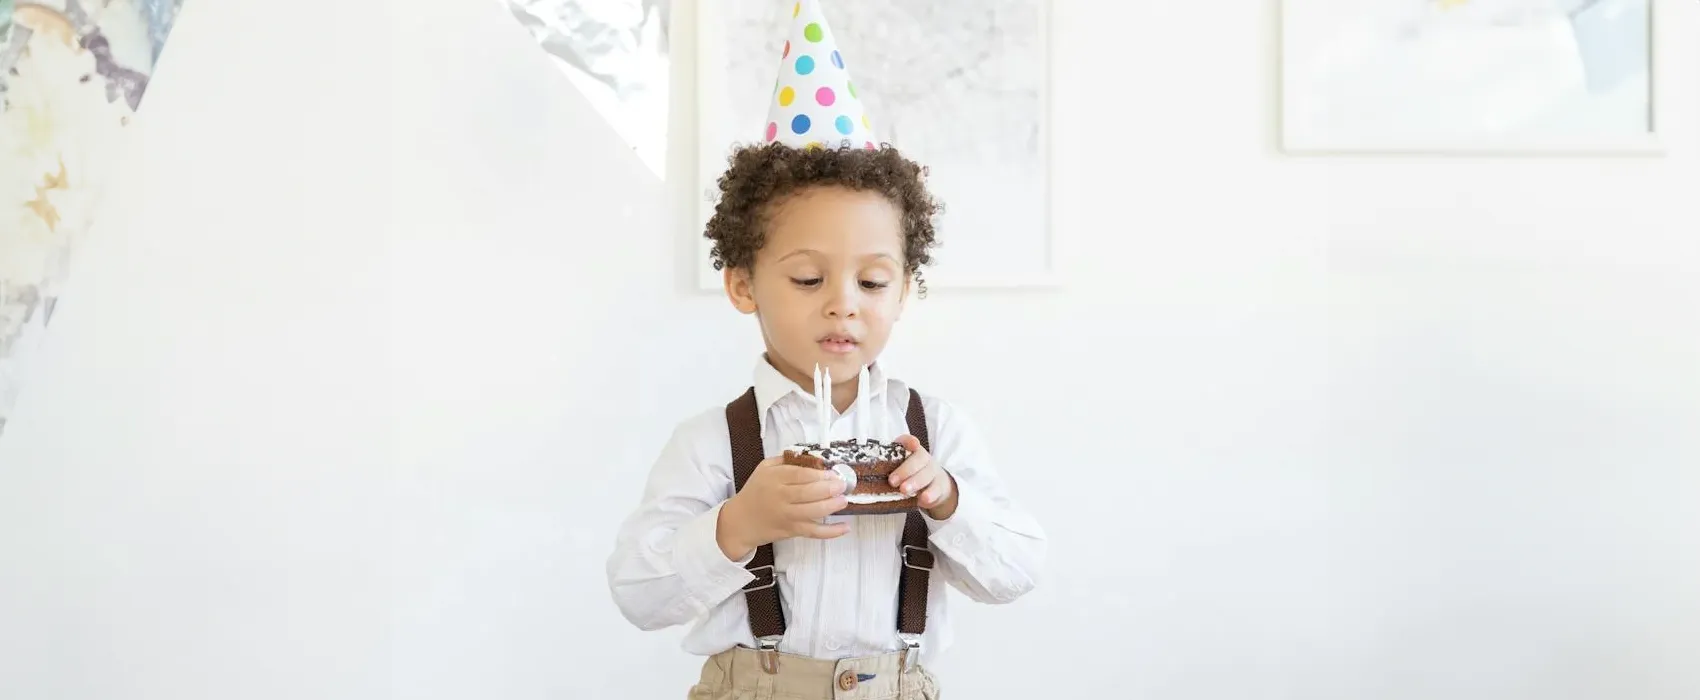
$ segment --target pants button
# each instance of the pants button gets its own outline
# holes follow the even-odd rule
[[[847,692],[855,689],[858,684],[857,674],[852,670],[846,670],[840,674],[838,681],[838,685],[840,689]]]

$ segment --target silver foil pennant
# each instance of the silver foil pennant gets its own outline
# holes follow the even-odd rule
[[[10,37],[14,5],[13,0],[0,0],[0,52],[3,52],[8,43]]]
[[[668,36],[670,0],[505,0],[516,18],[657,177],[665,177],[669,63]]]

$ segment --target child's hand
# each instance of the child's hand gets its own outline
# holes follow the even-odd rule
[[[790,537],[829,539],[847,534],[849,527],[847,523],[823,524],[821,520],[847,506],[843,481],[831,471],[784,464],[781,457],[771,457],[759,463],[743,487],[722,507],[717,536],[722,549],[732,561],[740,559],[756,547]]]
[[[919,494],[919,503],[934,519],[945,520],[954,512],[957,502],[954,478],[935,462],[914,436],[906,434],[897,438],[896,442],[911,451],[911,456],[891,474],[890,481],[907,495]]]

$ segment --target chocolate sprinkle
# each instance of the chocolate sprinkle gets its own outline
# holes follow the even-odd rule
[[[805,443],[797,445],[807,454],[821,459],[829,464],[866,465],[884,461],[889,462],[901,462],[909,456],[908,451],[899,444],[869,440],[842,440],[833,442],[824,449],[817,443]]]

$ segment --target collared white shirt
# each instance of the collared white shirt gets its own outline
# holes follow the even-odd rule
[[[730,561],[717,545],[716,528],[721,504],[735,493],[725,406],[720,404],[679,424],[653,466],[639,504],[622,525],[606,571],[613,598],[625,618],[644,631],[691,624],[682,646],[688,653],[708,656],[737,645],[755,647],[742,587],[754,579],[744,560]],[[921,641],[921,663],[928,663],[951,642],[947,586],[980,603],[1009,603],[1034,588],[1045,556],[1045,535],[1036,522],[1011,499],[974,424],[948,402],[920,390],[929,435],[930,453],[957,481],[958,507],[946,521],[925,517],[936,562],[929,578],[927,625]],[[848,534],[832,539],[791,538],[774,543],[775,571],[787,627],[780,652],[833,659],[876,655],[902,649],[896,626],[903,514],[832,517],[852,524]],[[809,441],[815,431],[816,400],[761,358],[757,363],[754,385],[766,456],[777,456],[788,446]],[[909,386],[887,375],[877,363],[870,370],[870,405],[886,416],[886,440],[906,432]],[[854,405],[843,414],[831,411],[831,439],[851,439],[856,417]]]

